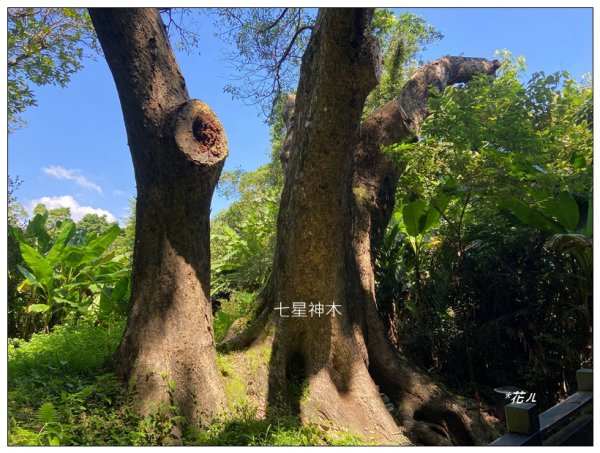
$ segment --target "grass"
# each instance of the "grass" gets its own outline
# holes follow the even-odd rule
[[[257,419],[254,409],[248,406],[242,406],[232,415],[220,421],[216,421],[206,430],[197,430],[190,435],[189,445],[220,446],[285,446],[366,445],[363,439],[346,432],[334,430],[326,430],[315,424],[300,424],[296,417],[283,417],[274,421]]]
[[[110,360],[119,344],[124,326],[124,320],[117,320],[108,328],[81,324],[76,326],[56,326],[50,334],[34,334],[30,341],[10,339],[8,350],[8,445],[160,445],[169,443],[172,422],[159,413],[142,417],[132,410],[130,393],[121,386],[111,367]],[[183,441],[184,445],[363,445],[362,439],[347,433],[322,428],[316,425],[302,425],[291,416],[273,420],[256,419],[256,411],[243,396],[246,383],[238,382],[227,358],[220,355],[219,364],[221,371],[229,374],[231,396],[236,396],[231,413],[224,419],[216,420],[206,429],[185,427]]]
[[[249,322],[249,311],[251,306],[254,302],[254,295],[249,293],[233,291],[227,299],[220,299],[221,305],[219,309],[215,314],[213,322],[213,326],[215,335],[215,341],[218,345],[222,340],[233,323],[238,320],[243,319]],[[245,324],[237,325],[238,330],[242,330]]]

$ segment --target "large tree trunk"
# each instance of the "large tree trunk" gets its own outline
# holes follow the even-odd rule
[[[486,438],[477,408],[458,405],[456,398],[398,357],[384,334],[384,329],[376,308],[375,287],[373,268],[373,246],[381,239],[393,211],[396,187],[401,171],[389,156],[380,152],[380,148],[397,142],[416,139],[423,122],[429,114],[428,103],[432,86],[442,92],[446,86],[466,82],[478,73],[493,75],[500,63],[479,58],[455,57],[444,57],[420,68],[403,89],[398,97],[373,113],[362,125],[359,146],[355,149],[356,162],[353,183],[355,193],[361,195],[355,197],[353,207],[354,227],[352,232],[354,261],[359,279],[348,279],[350,296],[359,302],[364,310],[364,329],[370,361],[371,374],[381,387],[392,399],[398,408],[398,418],[406,433],[413,441],[426,444],[442,444],[446,443],[473,444]]]
[[[263,295],[263,310],[250,328],[228,341],[230,347],[245,347],[270,319],[276,324],[270,367],[269,403],[273,412],[283,409],[292,410],[305,420],[323,419],[382,443],[406,443],[406,437],[398,435],[400,431],[416,443],[435,444],[473,444],[484,438],[477,410],[470,412],[451,395],[400,358],[390,345],[376,307],[372,244],[381,237],[392,213],[396,187],[401,170],[390,157],[380,152],[382,146],[416,138],[422,123],[429,113],[427,105],[432,85],[442,90],[448,85],[467,81],[476,73],[494,74],[499,63],[475,58],[445,57],[418,70],[397,98],[376,111],[361,124],[360,119],[365,97],[375,84],[375,56],[368,27],[370,10],[321,10],[304,59],[293,112],[285,112],[289,128],[282,155],[286,175],[278,221],[277,242],[272,278]],[[341,316],[308,316],[309,303],[340,306]],[[398,409],[399,428],[384,406],[375,383],[391,397]],[[291,317],[293,302],[306,302],[307,317]],[[291,307],[282,313],[279,307]]]
[[[326,9],[319,12],[311,39],[303,59],[292,127],[291,152],[287,166],[278,222],[277,243],[270,295],[277,305],[292,307],[295,302],[306,303],[306,317],[292,317],[291,308],[275,317],[276,328],[270,365],[269,386],[270,410],[292,409],[304,420],[323,419],[377,441],[388,443],[405,443],[407,439],[397,436],[398,428],[386,409],[368,372],[368,356],[362,330],[355,322],[359,307],[347,296],[347,278],[353,278],[351,243],[352,217],[351,213],[353,154],[360,137],[360,118],[366,97],[377,83],[377,65],[376,44],[369,30],[372,9]],[[310,303],[323,305],[325,314],[309,317]],[[328,313],[334,304],[339,306],[340,314]]]
[[[225,405],[225,397],[217,368],[209,293],[210,276],[209,229],[210,201],[227,154],[227,142],[222,126],[208,106],[198,100],[190,100],[185,83],[170,47],[163,23],[156,9],[91,9],[90,14],[115,82],[120,99],[137,183],[136,238],[134,249],[131,304],[126,330],[117,355],[117,372],[136,386],[136,403],[140,411],[149,412],[152,406],[162,401],[175,404],[191,423],[199,423],[219,412]]]

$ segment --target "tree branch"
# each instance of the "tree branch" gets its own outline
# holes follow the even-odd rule
[[[289,9],[290,8],[283,8],[283,10],[281,14],[270,24],[264,28],[258,31],[262,32],[260,33],[265,33],[275,27],[283,18]]]
[[[375,242],[382,236],[392,214],[395,202],[395,191],[402,170],[390,156],[380,152],[382,146],[387,146],[404,141],[417,141],[423,121],[430,115],[429,100],[432,95],[431,88],[435,87],[442,93],[447,86],[468,81],[479,73],[493,75],[500,66],[500,62],[477,58],[447,56],[426,64],[416,71],[396,98],[373,112],[361,125],[361,139],[356,151],[354,186],[366,188],[368,208],[371,218],[371,234]]]
[[[446,87],[458,83],[465,83],[478,73],[493,75],[501,64],[496,60],[492,61],[482,58],[446,56],[422,66],[409,80],[396,98],[375,111],[364,121],[362,126],[366,133],[378,148],[396,143],[411,136],[417,139],[423,122],[430,113],[428,102],[432,95],[431,88],[437,88],[441,94]]]

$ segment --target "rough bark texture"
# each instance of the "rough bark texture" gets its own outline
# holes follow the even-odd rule
[[[407,440],[399,436],[395,422],[387,411],[368,372],[366,348],[362,333],[352,322],[352,303],[347,297],[345,282],[351,272],[347,255],[350,245],[348,232],[352,228],[351,214],[353,150],[358,145],[360,119],[365,99],[377,82],[378,64],[374,41],[369,29],[372,11],[364,9],[326,9],[319,12],[312,37],[304,55],[292,122],[291,151],[286,167],[286,177],[280,208],[271,295],[276,304],[290,307],[296,302],[323,304],[327,312],[334,302],[342,313],[336,316],[324,314],[320,317],[294,317],[275,316],[276,328],[270,365],[269,386],[269,409],[274,412],[283,408],[294,411],[304,420],[331,420],[334,424],[383,443],[403,443]]]
[[[136,403],[140,411],[147,412],[159,401],[175,402],[181,412],[193,423],[197,423],[225,408],[225,397],[217,369],[209,291],[210,278],[209,227],[210,201],[227,153],[227,142],[222,126],[208,106],[198,100],[190,100],[185,83],[175,59],[158,12],[154,9],[91,9],[90,14],[115,82],[120,99],[137,183],[136,228],[132,281],[132,299],[126,330],[117,355],[117,371],[124,378],[136,383]],[[168,391],[168,381],[175,381],[175,391]]]
[[[401,171],[389,156],[380,152],[382,146],[417,138],[422,123],[429,113],[428,100],[432,86],[442,91],[448,85],[467,81],[476,73],[494,74],[499,66],[498,62],[478,58],[446,57],[426,65],[416,72],[397,98],[374,112],[360,125],[360,119],[365,97],[374,85],[377,70],[372,47],[368,27],[369,10],[321,10],[302,65],[300,84],[296,96],[288,98],[284,111],[288,132],[281,155],[286,175],[278,222],[277,245],[271,283],[263,295],[263,310],[249,329],[233,337],[228,346],[245,348],[270,318],[276,322],[276,329],[270,366],[269,403],[273,409],[286,405],[304,420],[324,419],[383,443],[407,443],[406,435],[413,443],[434,445],[445,444],[471,445],[485,440],[489,433],[476,405],[463,401],[441,388],[399,356],[391,346],[376,308],[372,245],[382,236],[393,210],[395,191]],[[341,305],[341,317],[284,318],[272,311],[278,306],[291,306],[296,301]],[[390,396],[398,409],[398,420],[393,420],[380,399],[375,383]]]
[[[398,407],[398,420],[407,436],[415,443],[434,445],[447,444],[473,445],[491,438],[477,406],[471,402],[458,403],[457,398],[434,383],[424,374],[419,372],[398,356],[385,336],[381,320],[377,312],[373,268],[373,245],[380,240],[390,219],[394,207],[396,187],[401,171],[389,156],[380,152],[381,147],[404,141],[416,140],[422,124],[429,114],[428,103],[431,87],[435,87],[441,92],[449,85],[466,82],[478,73],[493,75],[499,66],[498,62],[479,58],[457,57],[445,57],[428,64],[418,70],[405,86],[397,98],[374,112],[363,122],[360,142],[355,151],[356,163],[353,182],[355,195],[353,216],[355,220],[352,230],[354,261],[359,279],[348,279],[351,286],[349,290],[364,308],[364,326],[372,376]]]
[[[416,141],[422,123],[429,114],[428,101],[432,85],[442,91],[446,86],[467,81],[477,73],[494,74],[499,66],[498,62],[478,58],[456,57],[444,57],[420,68],[402,90],[397,98],[374,112],[362,123],[359,142],[354,151],[352,215],[350,271],[346,285],[347,297],[355,303],[357,315],[354,322],[360,326],[365,339],[371,375],[398,408],[398,420],[404,432],[413,442],[432,445],[449,444],[472,445],[486,438],[486,432],[476,406],[468,409],[456,403],[457,399],[400,358],[393,349],[385,335],[385,330],[376,309],[375,284],[373,269],[373,245],[381,238],[390,219],[395,204],[395,192],[401,170],[388,155],[381,153],[381,147],[404,141]]]

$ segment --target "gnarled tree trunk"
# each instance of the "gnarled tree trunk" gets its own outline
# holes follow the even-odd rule
[[[485,437],[477,410],[470,412],[452,396],[398,356],[388,341],[376,307],[372,244],[383,234],[393,209],[395,192],[401,170],[390,157],[380,152],[381,146],[417,138],[420,126],[429,113],[427,104],[432,86],[442,90],[448,85],[467,81],[476,73],[494,74],[499,63],[476,58],[446,57],[424,66],[410,80],[397,98],[374,112],[361,125],[360,118],[366,96],[376,83],[376,57],[368,25],[371,10],[326,10],[320,12],[302,64],[301,75],[293,112],[288,111],[286,117],[289,128],[282,155],[286,174],[278,221],[277,243],[271,280],[263,295],[263,307],[254,324],[227,342],[230,347],[246,347],[267,322],[272,321],[276,326],[270,365],[269,402],[272,412],[282,408],[296,412],[304,420],[323,419],[382,443],[407,443],[406,434],[412,442],[430,444],[473,444]],[[342,314],[309,317],[309,304],[338,305]],[[375,383],[390,396],[398,408],[398,420],[394,420],[384,406]],[[307,317],[292,317],[293,302],[305,302]]]
[[[423,122],[429,114],[428,103],[432,86],[442,92],[446,86],[466,82],[478,73],[493,75],[500,63],[479,58],[457,57],[444,57],[420,68],[409,81],[396,99],[373,112],[362,124],[360,142],[355,151],[356,163],[353,181],[354,192],[353,215],[352,250],[358,278],[348,278],[348,290],[354,300],[358,301],[363,311],[362,318],[370,361],[371,375],[398,406],[398,418],[406,434],[415,442],[427,444],[448,444],[473,445],[480,439],[485,439],[487,433],[482,430],[484,424],[477,423],[480,416],[476,407],[468,408],[458,405],[453,396],[398,357],[384,334],[385,330],[376,308],[373,247],[382,238],[394,208],[396,188],[401,171],[389,156],[380,152],[381,147],[404,141],[416,140]]]
[[[117,371],[123,377],[136,383],[136,404],[142,412],[148,412],[154,404],[164,401],[175,404],[192,423],[197,423],[225,408],[225,397],[217,368],[209,293],[210,275],[209,230],[210,200],[228,152],[226,138],[221,124],[206,104],[189,98],[186,86],[168,41],[163,23],[156,9],[91,9],[90,14],[115,82],[120,99],[137,183],[136,236],[134,250],[131,305],[126,330],[117,355]]]
[[[391,443],[404,441],[395,438],[398,430],[391,416],[386,410],[367,368],[368,357],[362,332],[354,323],[356,306],[348,299],[346,280],[351,274],[351,217],[353,150],[358,145],[360,118],[366,97],[377,83],[378,57],[375,52],[376,44],[369,27],[373,10],[361,9],[326,9],[319,12],[309,44],[303,59],[292,127],[291,152],[286,168],[286,178],[281,201],[270,295],[277,305],[288,308],[275,317],[276,328],[270,365],[269,386],[270,411],[281,410],[283,406],[298,413],[303,420],[331,420],[337,425],[371,438]],[[298,301],[306,307],[306,317],[294,317],[291,310]],[[320,316],[308,316],[311,304],[324,307]]]

